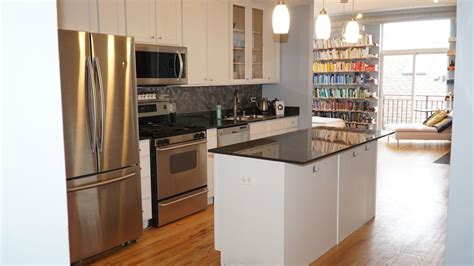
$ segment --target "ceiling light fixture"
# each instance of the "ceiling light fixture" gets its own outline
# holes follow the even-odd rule
[[[324,7],[325,7],[325,1],[323,0],[323,7],[320,13],[317,17],[315,24],[315,31],[316,37],[317,39],[328,40],[331,34],[331,22],[329,17]]]
[[[352,19],[346,24],[344,36],[346,44],[347,43],[357,43],[360,37],[360,31],[359,24],[354,17],[354,1],[356,0],[353,0],[352,7]]]
[[[439,4],[439,0],[433,0],[433,2],[437,4],[438,2]]]
[[[276,34],[288,34],[290,25],[290,18],[288,9],[283,0],[278,0],[277,4],[274,9],[272,17],[272,23],[273,33]]]

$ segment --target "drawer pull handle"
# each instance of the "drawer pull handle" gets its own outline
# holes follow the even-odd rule
[[[313,166],[313,173],[318,173],[320,171],[319,167],[315,166]]]
[[[353,157],[357,157],[358,155],[359,154],[354,151],[353,153]]]
[[[180,202],[185,200],[191,198],[207,193],[208,193],[208,189],[206,188],[205,190],[195,194],[184,197],[168,203],[159,203],[159,206],[164,207]]]
[[[370,148],[367,146],[365,146],[365,151],[370,151]]]

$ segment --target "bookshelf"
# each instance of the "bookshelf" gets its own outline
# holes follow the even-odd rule
[[[449,45],[449,49],[447,53],[448,58],[447,77],[447,92],[445,100],[446,100],[448,109],[452,109],[453,103],[454,92],[455,72],[456,66],[455,68],[456,54],[456,38],[455,36],[448,38]]]
[[[360,39],[359,43],[351,45],[344,42],[342,38],[334,38],[326,41],[320,40],[315,40],[313,47],[313,114],[317,116],[337,118],[341,118],[346,122],[346,126],[352,128],[362,128],[375,129],[376,125],[378,96],[378,86],[379,46],[372,41],[372,36],[367,34]]]

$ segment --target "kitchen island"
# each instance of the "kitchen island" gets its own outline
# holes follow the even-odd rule
[[[221,251],[221,264],[309,264],[345,238],[375,216],[377,145],[377,140],[394,132],[340,128],[313,128],[209,150],[215,154],[215,207],[215,248]]]

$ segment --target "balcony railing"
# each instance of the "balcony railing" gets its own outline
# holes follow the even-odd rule
[[[397,124],[422,123],[430,115],[432,110],[439,109],[445,109],[448,107],[444,96],[434,95],[417,95],[413,101],[411,95],[402,95],[388,94],[383,97],[383,111],[382,115],[383,119],[383,127],[388,124],[397,123]]]

